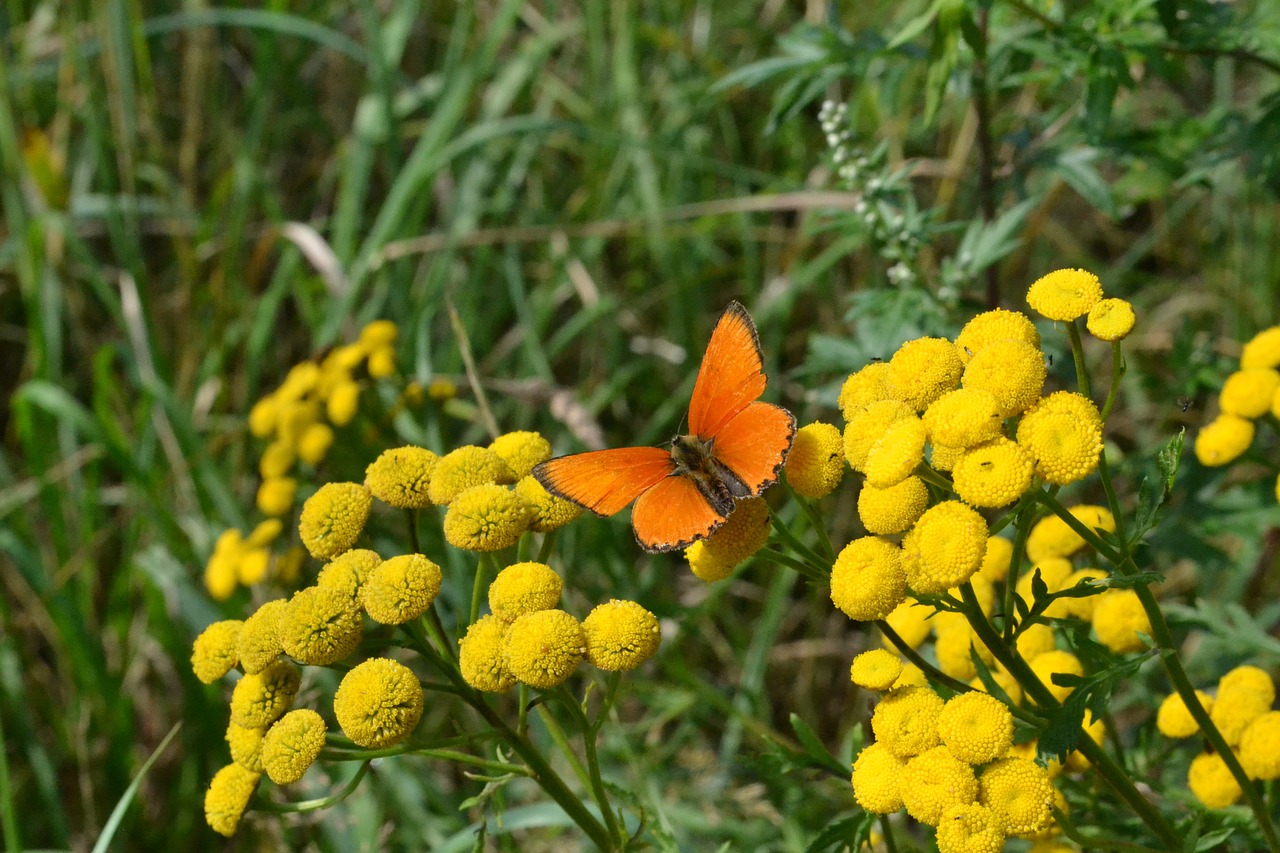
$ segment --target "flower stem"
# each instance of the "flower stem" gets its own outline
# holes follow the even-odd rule
[[[254,799],[253,810],[276,813],[298,813],[316,811],[332,806],[348,797],[356,788],[370,767],[370,763],[367,759],[360,766],[351,780],[335,794],[326,797],[286,804],[273,803],[261,797]]]
[[[417,521],[417,511],[412,508],[405,508],[405,512],[411,549],[413,554],[420,554],[421,552]]]
[[[1067,323],[1068,334],[1069,334],[1079,393],[1086,398],[1091,399],[1090,383],[1084,356],[1083,347],[1078,321],[1072,320]]]
[[[775,515],[771,514],[772,524],[774,530],[783,544],[791,550],[812,567],[816,568],[823,567],[824,561],[810,548],[801,542],[782,520]],[[829,574],[830,565],[824,570],[820,570],[821,575]]]
[[[887,853],[897,853],[897,849],[888,815],[880,814],[879,819],[881,825],[882,833]]]
[[[553,550],[557,534],[556,529],[544,534],[537,558],[537,562],[547,564]]]
[[[1111,345],[1112,357],[1112,370],[1109,391],[1101,413],[1104,422],[1109,415],[1117,397],[1121,379],[1126,373],[1127,365],[1123,357],[1120,341],[1113,341]]]
[[[601,773],[597,747],[599,728],[588,720],[582,707],[563,684],[557,690],[557,695],[570,711],[578,725],[581,732],[587,771],[593,796],[604,818],[607,830],[617,845],[621,846],[623,838],[616,816],[609,802]]]
[[[834,564],[835,552],[832,543],[826,530],[824,521],[811,501],[795,492],[783,475],[782,481],[793,501],[798,504],[807,517],[811,527],[817,532],[824,557]]]

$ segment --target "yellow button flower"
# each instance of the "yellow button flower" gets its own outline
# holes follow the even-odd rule
[[[376,622],[389,625],[402,624],[420,616],[430,608],[440,590],[443,573],[438,565],[421,554],[410,554],[390,558],[374,568],[360,590],[360,597],[366,613]]]
[[[1041,344],[1040,334],[1028,316],[1022,313],[997,308],[976,315],[964,327],[955,340],[955,345],[962,362],[966,364],[988,344],[1003,340],[1018,340],[1023,341],[1038,349]]]
[[[1220,408],[1223,413],[1249,419],[1256,419],[1262,417],[1270,410],[1272,401],[1280,387],[1280,371],[1268,368],[1255,368],[1235,372],[1226,379],[1219,397]]]
[[[1221,755],[1204,753],[1192,760],[1188,774],[1188,788],[1205,807],[1214,809],[1225,808],[1238,802],[1244,793],[1231,773]]]
[[[1073,618],[1092,621],[1100,598],[1100,590],[1091,595],[1077,598],[1062,598],[1053,602],[1045,612],[1046,616],[1053,618]],[[1094,568],[1084,568],[1073,573],[1065,578],[1059,589],[1071,589],[1087,581],[1095,581],[1104,579],[1108,576],[1104,571]]]
[[[257,492],[256,499],[256,505],[264,515],[275,517],[282,516],[288,513],[296,499],[297,484],[294,479],[286,477],[273,477],[263,481]]]
[[[297,452],[292,444],[276,441],[268,445],[263,451],[258,464],[259,473],[265,479],[284,477],[292,467],[297,457]]]
[[[367,580],[370,574],[381,562],[381,558],[376,552],[366,549],[351,549],[336,557],[322,568],[317,578],[317,586],[330,587],[340,590],[353,600],[358,598],[362,586]]]
[[[318,422],[310,425],[303,430],[298,438],[297,449],[298,458],[311,465],[318,465],[327,455],[335,440],[334,430],[327,424]]]
[[[450,504],[443,523],[443,530],[446,541],[457,548],[480,552],[501,550],[515,544],[528,527],[530,514],[525,502],[511,490],[499,485],[486,484],[471,487],[460,494]]]
[[[923,411],[935,400],[959,385],[964,366],[952,342],[942,338],[919,338],[903,344],[890,360],[886,380],[886,386],[891,396],[906,403],[917,411]]]
[[[950,805],[943,813],[937,827],[937,841],[939,853],[999,853],[1004,849],[1006,836],[999,821],[990,810],[980,803]]]
[[[559,602],[563,586],[562,578],[547,565],[539,562],[520,562],[507,567],[500,571],[489,587],[488,598],[490,608],[495,616],[509,622],[526,613],[555,608]]]
[[[889,366],[887,362],[875,362],[850,375],[843,385],[838,398],[838,405],[846,422],[850,422],[862,411],[874,403],[890,399],[887,385]]]
[[[1027,303],[1041,315],[1052,320],[1069,322],[1088,313],[1102,297],[1102,287],[1096,275],[1082,269],[1060,269],[1043,276],[1032,284],[1027,293]]]
[[[883,692],[891,689],[902,673],[903,667],[901,659],[894,653],[881,649],[876,649],[858,654],[853,660],[851,667],[851,679],[853,683],[865,689]]]
[[[819,499],[833,492],[843,477],[845,469],[842,434],[834,425],[822,422],[814,422],[798,429],[785,464],[787,482],[796,493],[812,499]]]
[[[277,557],[275,567],[275,580],[285,586],[290,586],[296,583],[307,558],[306,549],[301,546],[293,546]]]
[[[971,765],[980,765],[1003,757],[1012,745],[1013,729],[1013,716],[1009,709],[999,700],[985,693],[970,692],[956,695],[947,701],[938,718],[937,725],[941,741],[955,757]]]
[[[530,514],[529,530],[538,533],[549,533],[577,519],[583,513],[581,507],[551,494],[532,476],[526,476],[519,480],[514,487],[514,493],[525,502]]]
[[[951,472],[967,448],[953,447],[937,444],[932,444],[929,449],[929,464],[938,472]]]
[[[286,653],[304,664],[324,666],[344,659],[354,652],[363,637],[363,621],[351,598],[342,590],[332,587],[312,586],[295,593],[282,613],[279,624],[281,645]]]
[[[1089,332],[1100,340],[1111,342],[1122,340],[1129,335],[1135,325],[1136,317],[1132,305],[1123,299],[1107,298],[1099,301],[1089,310],[1086,325]]]
[[[232,722],[228,724],[225,736],[233,760],[245,769],[258,774],[263,771],[261,753],[262,741],[266,731],[265,727],[251,728],[245,728]]]
[[[735,566],[747,560],[766,545],[771,529],[771,517],[767,502],[761,497],[749,497],[738,500],[728,518],[713,534],[704,541],[706,550],[717,560]]]
[[[1099,641],[1118,654],[1140,651],[1148,647],[1138,633],[1149,635],[1153,629],[1136,591],[1129,589],[1109,590],[1098,597],[1091,621]]]
[[[205,822],[216,832],[228,838],[235,834],[242,816],[262,774],[250,771],[233,762],[219,770],[212,779],[204,799]]]
[[[903,565],[909,586],[918,594],[934,594],[959,586],[969,580],[981,564],[989,533],[985,520],[972,508],[958,501],[945,501],[927,509],[903,540]]]
[[[633,670],[656,653],[661,641],[660,626],[656,616],[636,602],[615,599],[595,607],[582,623],[586,641],[586,661],[604,671],[626,671]]]
[[[452,451],[439,459],[431,476],[428,492],[431,502],[438,505],[449,505],[463,492],[478,485],[511,484],[519,479],[505,460],[492,450],[476,446],[463,446]]]
[[[938,826],[943,814],[951,807],[971,804],[977,799],[979,786],[971,766],[957,759],[944,747],[938,746],[911,758],[901,774],[901,785],[903,801],[909,815],[927,825]]]
[[[912,686],[895,689],[885,696],[877,705],[872,715],[871,725],[877,741],[884,744],[892,753],[902,758],[919,755],[937,746],[940,741],[936,722],[945,704],[939,695],[929,688]]]
[[[688,563],[693,574],[700,580],[707,583],[713,583],[725,579],[731,575],[735,566],[719,558],[708,550],[704,541],[699,540],[684,551],[685,558]]]
[[[1069,652],[1058,650],[1052,650],[1039,655],[1030,661],[1030,667],[1039,679],[1058,702],[1063,702],[1075,690],[1074,686],[1060,685],[1054,682],[1052,676],[1058,674],[1084,676],[1083,666],[1077,657]]]
[[[830,578],[830,594],[833,604],[853,620],[870,621],[886,618],[902,603],[905,595],[906,579],[901,563],[901,550],[889,541],[876,537],[864,537],[847,544],[837,557]]]
[[[1175,738],[1186,738],[1196,734],[1201,729],[1191,714],[1181,696],[1175,692],[1164,699],[1158,709],[1156,720],[1157,729],[1166,737]],[[1196,690],[1195,694],[1205,711],[1211,713],[1214,699],[1203,691]]]
[[[1023,696],[1023,692],[1020,685],[1014,677],[1006,671],[1001,669],[995,669],[990,672],[991,678],[1004,693],[1011,703],[1017,705],[1021,703]],[[975,678],[969,682],[971,687],[978,691],[989,692],[985,684],[979,678]]]
[[[928,491],[923,481],[915,476],[911,476],[894,485],[881,490],[865,482],[860,491],[858,499],[858,514],[868,532],[879,535],[890,535],[900,533],[914,525],[928,504]]]
[[[337,427],[342,427],[350,424],[358,412],[360,391],[360,387],[358,383],[352,380],[336,382],[326,401],[326,413],[330,423]]]
[[[319,755],[325,743],[326,725],[319,714],[309,709],[300,709],[289,712],[268,729],[262,743],[262,764],[269,778],[278,785],[290,784],[299,780]]]
[[[575,672],[586,651],[586,638],[582,627],[574,617],[561,610],[542,610],[520,616],[513,622],[507,636],[505,650],[505,660],[507,667],[517,680],[535,688],[549,690],[564,682]]]
[[[922,420],[927,429],[930,442],[935,445],[942,445],[954,448],[968,448],[992,439],[1000,434],[1002,419],[996,397],[988,391],[972,388],[960,388],[945,394],[929,406],[924,413]]]
[[[267,667],[260,673],[246,675],[239,680],[233,690],[230,707],[230,718],[232,722],[246,728],[261,728],[271,724],[288,709],[297,693],[300,685],[300,673],[291,663],[279,661]]]
[[[1252,779],[1272,780],[1280,777],[1280,712],[1270,711],[1253,720],[1245,730],[1240,742],[1239,759],[1247,775]]]
[[[380,346],[370,351],[367,363],[367,369],[371,378],[376,379],[383,379],[394,375],[396,368],[396,359],[394,347],[388,346]]]
[[[973,661],[972,654],[976,653],[988,667],[994,666],[994,657],[967,623],[960,621],[939,630],[935,645],[935,653],[939,667],[945,674],[962,681],[967,681],[977,676],[976,666]]]
[[[1048,515],[1037,522],[1031,529],[1027,542],[1027,557],[1035,563],[1051,557],[1069,557],[1086,546],[1085,540],[1057,515]],[[1068,512],[1088,528],[1110,532],[1115,532],[1115,521],[1110,511],[1103,507],[1094,505],[1077,505],[1068,508]]]
[[[1280,367],[1280,325],[1271,327],[1260,332],[1243,345],[1240,363],[1241,369],[1268,368],[1275,368]]]
[[[505,663],[504,647],[509,624],[495,616],[484,616],[469,627],[466,634],[459,643],[459,665],[462,678],[473,688],[487,692],[506,692],[517,682]]]
[[[383,319],[378,319],[370,322],[363,327],[359,335],[358,342],[366,350],[371,350],[381,346],[391,346],[398,340],[398,327],[394,321]]]
[[[1270,676],[1265,670],[1253,665],[1242,665],[1231,670],[1220,679],[1218,686],[1219,695],[1226,693],[1232,694],[1239,693],[1257,694],[1268,706],[1274,702],[1276,692],[1274,684]]]
[[[326,560],[331,559],[350,549],[363,531],[371,506],[371,496],[368,489],[361,484],[346,482],[325,484],[305,502],[300,517],[299,529],[301,540],[313,557]]]
[[[1008,574],[1012,559],[1013,543],[1008,539],[998,536],[991,536],[988,540],[982,563],[978,570],[977,575],[985,578],[993,583],[1005,580]]]
[[[1220,414],[1216,419],[1203,427],[1196,437],[1194,448],[1197,458],[1201,464],[1210,467],[1224,466],[1235,460],[1244,453],[1252,442],[1255,432],[1254,423],[1244,418],[1229,414]]]
[[[850,420],[843,433],[844,450],[846,459],[854,470],[863,472],[867,457],[871,449],[894,423],[900,420],[915,417],[913,410],[905,404],[896,400],[883,400],[871,404],[857,414]]]
[[[1245,730],[1255,719],[1270,711],[1274,700],[1274,688],[1265,673],[1255,667],[1239,667],[1226,675],[1219,683],[1217,696],[1210,711],[1211,718],[1229,745],[1238,746]]]
[[[923,460],[928,431],[919,418],[912,417],[900,420],[892,424],[868,452],[865,467],[867,482],[878,488],[888,488],[901,482],[911,475]]]
[[[978,801],[991,810],[1008,835],[1026,835],[1043,831],[1052,822],[1053,786],[1045,769],[1033,761],[1024,758],[1011,757],[998,760],[986,768],[979,779]]]
[[[283,598],[263,603],[244,623],[237,640],[237,651],[240,664],[247,674],[259,673],[277,660],[283,650],[280,640],[280,620],[286,608],[287,603]]]
[[[248,415],[248,425],[250,433],[256,438],[264,439],[270,436],[275,430],[278,416],[278,406],[274,395],[267,395],[252,406]]]
[[[411,670],[399,663],[386,658],[372,658],[357,665],[344,676],[334,696],[335,716],[345,735],[360,746],[375,749],[391,746],[407,738],[416,727],[422,715],[424,700],[422,687]]]
[[[365,485],[374,497],[390,506],[401,508],[422,508],[430,505],[429,484],[439,457],[431,451],[415,446],[406,446],[385,451],[366,468]]]
[[[881,743],[875,743],[863,748],[854,763],[851,780],[855,799],[862,808],[874,814],[891,814],[904,807],[899,781],[906,764],[905,760],[895,755]]]
[[[1093,472],[1097,467],[1102,448],[1102,420],[1092,402],[1073,392],[1061,391],[1044,398],[1022,417],[1017,430],[1017,440],[1036,460],[1035,474],[1051,484],[1064,485],[1079,481]]]
[[[539,433],[531,431],[516,431],[501,435],[489,445],[489,449],[505,461],[517,479],[528,476],[536,465],[551,458],[552,452],[550,443]]]
[[[243,623],[239,620],[224,620],[211,624],[195,638],[191,659],[193,671],[199,680],[207,685],[219,679],[236,666],[239,662],[237,643]]]
[[[301,400],[282,404],[277,427],[277,434],[280,441],[291,445],[296,448],[304,431],[320,419],[320,412],[318,404],[311,400]]]
[[[1022,340],[1009,340],[993,341],[971,358],[963,373],[962,388],[988,391],[995,397],[1001,416],[1006,418],[1021,414],[1040,398],[1047,374],[1044,356],[1040,349]]]
[[[971,506],[987,508],[1003,507],[1015,502],[1030,488],[1033,476],[1034,460],[1022,446],[1001,436],[966,451],[953,467],[953,484],[957,495]]]
[[[236,564],[236,576],[239,583],[246,586],[256,585],[266,578],[271,556],[269,551],[265,548],[252,548],[244,551]]]
[[[933,612],[933,608],[921,605],[913,599],[908,597],[895,607],[884,620],[893,631],[911,648],[918,648],[930,634],[932,627],[932,622],[929,617]],[[894,650],[897,649],[886,637],[883,642],[885,649]]]

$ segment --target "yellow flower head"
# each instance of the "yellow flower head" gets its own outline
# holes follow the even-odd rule
[[[962,681],[967,681],[977,676],[977,670],[972,657],[975,652],[989,668],[994,665],[994,657],[969,625],[962,619],[939,630],[935,646],[935,653],[939,667],[945,674]],[[939,617],[935,616],[933,621],[937,622]]]
[[[230,718],[233,723],[248,728],[260,728],[270,725],[289,708],[300,687],[300,673],[296,667],[286,661],[278,661],[268,666],[260,673],[246,675],[239,680],[233,690],[230,707]]]
[[[299,442],[304,431],[321,418],[318,404],[312,400],[302,400],[282,404],[277,425],[277,434],[280,441],[296,447]]]
[[[685,558],[688,563],[693,574],[699,579],[707,583],[711,583],[723,580],[731,575],[735,566],[719,558],[708,550],[704,540],[696,541],[684,551]]]
[[[364,528],[371,506],[371,496],[369,490],[361,484],[346,482],[325,484],[304,503],[300,518],[299,529],[301,540],[313,557],[326,560],[331,559],[352,548]]]
[[[491,449],[468,445],[457,448],[439,459],[431,476],[428,492],[431,502],[438,505],[449,505],[464,491],[479,485],[512,484],[519,479],[506,461]]]
[[[467,488],[452,501],[444,519],[443,530],[446,541],[457,548],[480,552],[501,550],[514,544],[528,528],[530,513],[524,501],[511,490],[500,485],[486,484]]]
[[[292,467],[297,457],[297,452],[292,444],[276,441],[268,445],[263,451],[258,464],[259,473],[265,479],[284,477]]]
[[[990,809],[1008,835],[1026,835],[1043,831],[1052,822],[1053,786],[1045,769],[1033,761],[1016,756],[998,760],[986,768],[979,779],[978,801]]]
[[[440,590],[443,573],[438,565],[421,554],[410,554],[390,558],[373,569],[359,592],[366,613],[376,622],[389,625],[405,623],[422,615],[433,603]]]
[[[530,514],[529,530],[539,533],[547,533],[557,529],[578,518],[582,512],[582,508],[571,502],[550,494],[533,476],[527,476],[520,479],[514,487],[514,493],[525,502]]]
[[[988,540],[982,563],[978,570],[977,575],[983,577],[992,582],[1003,581],[1007,577],[1012,558],[1013,544],[1010,540],[999,536],[990,536]]]
[[[1021,340],[1036,348],[1040,347],[1041,337],[1029,317],[1022,313],[997,308],[978,314],[967,323],[955,340],[955,345],[962,362],[966,364],[980,351],[990,343],[1003,340]]]
[[[901,561],[901,550],[890,541],[870,536],[857,539],[845,546],[837,557],[830,577],[830,594],[833,604],[853,620],[870,621],[887,618],[904,601],[906,580]]]
[[[233,761],[248,770],[257,773],[263,772],[261,753],[262,743],[266,728],[246,728],[230,722],[225,734],[225,739],[228,744]]]
[[[1002,436],[966,451],[953,467],[953,484],[957,495],[965,502],[976,507],[992,508],[1005,506],[1019,499],[1030,487],[1033,476],[1034,460],[1024,447]]]
[[[358,340],[359,344],[368,351],[378,347],[394,345],[398,338],[398,327],[394,321],[382,319],[371,321],[361,330]]]
[[[539,562],[522,562],[507,567],[500,571],[489,587],[488,594],[489,605],[495,616],[509,622],[526,613],[555,608],[559,602],[563,587],[562,578],[547,565]]]
[[[275,573],[275,581],[287,586],[295,583],[307,558],[306,549],[301,546],[292,546],[276,558]]]
[[[374,497],[391,506],[401,508],[422,508],[430,505],[428,494],[431,477],[439,457],[431,451],[415,446],[405,446],[385,451],[366,468],[365,485]]]
[[[358,598],[362,586],[367,580],[370,574],[381,562],[381,558],[376,552],[366,549],[352,549],[338,556],[324,566],[317,577],[317,586],[339,589],[354,600]]]
[[[863,472],[868,455],[873,447],[893,424],[899,420],[916,417],[913,410],[904,403],[896,400],[882,400],[869,405],[850,420],[843,433],[844,450],[846,459],[854,470]]]
[[[897,484],[881,490],[866,482],[861,488],[858,499],[858,514],[868,532],[879,535],[897,534],[911,527],[925,510],[928,502],[928,492],[923,480],[911,475]]]
[[[317,758],[325,742],[326,725],[319,714],[309,709],[298,709],[288,713],[268,729],[262,743],[262,765],[270,779],[278,785],[288,784],[298,781]]]
[[[1024,415],[1018,426],[1017,439],[1036,460],[1035,474],[1050,483],[1064,485],[1081,480],[1096,469],[1102,448],[1102,423],[1100,415],[1092,402],[1073,392],[1061,391],[1044,398]]]
[[[1276,692],[1274,682],[1266,671],[1256,666],[1244,665],[1232,669],[1221,678],[1218,685],[1219,696],[1226,694],[1254,694],[1261,698],[1268,706],[1274,702]]]
[[[1099,641],[1118,654],[1140,651],[1147,646],[1138,633],[1151,635],[1152,627],[1137,593],[1130,589],[1112,589],[1098,596],[1092,617],[1092,624]]]
[[[535,688],[549,690],[564,682],[575,672],[586,651],[586,638],[582,626],[573,616],[561,610],[542,610],[520,616],[513,622],[506,638],[505,661],[508,669],[517,680]]]
[[[1056,674],[1084,676],[1084,667],[1076,656],[1066,651],[1052,650],[1041,654],[1030,661],[1030,667],[1036,675],[1058,702],[1063,702],[1074,691],[1075,687],[1056,684],[1051,677]]]
[[[1060,269],[1043,276],[1032,284],[1027,293],[1028,304],[1041,315],[1052,320],[1069,322],[1088,313],[1102,298],[1102,288],[1096,275],[1084,270],[1076,269]]]
[[[851,422],[855,416],[873,403],[890,399],[887,385],[889,366],[887,362],[875,362],[850,375],[843,385],[838,398],[838,405],[846,422]]]
[[[507,463],[517,479],[528,476],[536,465],[551,458],[552,452],[550,443],[539,433],[531,431],[516,431],[501,435],[490,444],[489,449]]]
[[[247,674],[259,673],[277,660],[283,650],[280,640],[280,621],[288,604],[283,598],[265,603],[245,620],[237,639],[237,652],[240,665]]]
[[[216,832],[229,838],[235,833],[241,818],[262,774],[250,771],[233,762],[219,770],[212,779],[204,799],[205,822]]]
[[[1054,618],[1073,618],[1092,621],[1101,597],[1098,593],[1084,597],[1078,598],[1060,598],[1051,603],[1044,615]],[[1059,590],[1074,588],[1084,582],[1104,579],[1108,576],[1104,571],[1094,568],[1084,568],[1067,576],[1059,586]],[[1149,633],[1149,629],[1143,632]]]
[[[257,491],[256,504],[260,511],[265,515],[273,517],[283,516],[289,512],[296,498],[297,484],[294,479],[286,477],[272,477],[264,480]]]
[[[248,426],[251,434],[256,438],[264,439],[270,436],[275,430],[278,416],[278,405],[274,395],[267,395],[258,401],[251,407],[248,417]]]
[[[303,461],[313,466],[318,464],[325,458],[335,439],[334,430],[327,424],[318,422],[307,426],[301,433],[298,439],[297,449],[298,457]]]
[[[927,509],[903,540],[903,565],[909,586],[918,594],[934,594],[956,587],[968,581],[981,565],[989,533],[985,520],[972,508],[958,501],[945,501]]]
[[[285,652],[300,662],[311,665],[328,665],[348,657],[358,646],[363,636],[363,620],[351,597],[341,590],[333,587],[312,586],[299,591],[291,598],[280,619],[279,626],[281,644]]]
[[[295,401],[305,396],[316,387],[320,376],[320,369],[318,364],[310,361],[304,361],[292,367],[275,393],[278,400],[282,402]]]
[[[902,808],[903,802],[899,782],[907,762],[888,750],[883,743],[875,743],[863,748],[854,763],[851,780],[855,799],[862,808],[869,812],[877,814],[890,814]]]
[[[1204,753],[1193,759],[1190,765],[1188,775],[1188,787],[1198,800],[1207,808],[1225,808],[1234,804],[1242,797],[1243,792],[1239,784],[1231,773],[1221,755]]]
[[[883,692],[891,689],[902,673],[903,667],[901,659],[894,653],[881,649],[876,649],[858,654],[853,660],[851,667],[851,679],[853,683],[865,689]]]
[[[964,366],[953,344],[944,338],[919,338],[903,344],[890,360],[885,383],[891,396],[906,403],[916,411],[922,411],[945,393],[956,388],[964,370]]]
[[[1086,546],[1085,540],[1057,515],[1048,515],[1037,522],[1030,532],[1027,542],[1027,556],[1033,563],[1052,557],[1069,557]],[[1087,527],[1108,532],[1115,532],[1115,521],[1110,511],[1103,507],[1094,505],[1076,505],[1067,511]]]
[[[902,771],[900,783],[903,801],[909,815],[927,825],[938,826],[944,814],[951,806],[962,806],[974,803],[978,796],[979,786],[972,767],[954,757],[945,747],[936,746],[910,759]]]
[[[1255,719],[1270,711],[1274,700],[1274,688],[1265,673],[1255,667],[1238,667],[1219,681],[1218,692],[1210,712],[1211,718],[1229,745],[1238,746],[1245,730]]]
[[[1166,737],[1175,738],[1188,738],[1201,730],[1181,696],[1175,692],[1164,698],[1158,710],[1156,720],[1157,729]],[[1214,699],[1204,692],[1196,689],[1195,695],[1206,712],[1211,712]]]
[[[470,626],[459,644],[459,665],[462,677],[473,688],[487,692],[506,692],[517,682],[505,663],[504,647],[509,624],[495,616],[489,615],[481,618]]]
[[[410,735],[420,720],[424,703],[423,690],[414,673],[402,664],[386,658],[372,658],[357,665],[344,676],[334,696],[335,716],[345,735],[358,745],[375,749],[383,748],[396,744]]]
[[[934,610],[921,604],[910,598],[906,598],[883,619],[891,628],[910,648],[918,648],[930,634],[932,626],[929,616]],[[896,649],[886,637],[883,643],[886,649]]]
[[[1261,331],[1243,346],[1240,363],[1241,369],[1266,368],[1275,368],[1280,367],[1280,324]]]
[[[347,426],[354,419],[359,407],[360,386],[356,381],[348,379],[335,383],[326,401],[326,413],[330,423],[337,427]]]
[[[427,396],[432,400],[438,403],[443,403],[456,397],[458,393],[458,388],[455,382],[447,378],[442,377],[438,377],[431,380],[427,388]]]
[[[985,693],[970,692],[957,695],[948,700],[939,716],[937,725],[941,741],[955,757],[971,765],[980,765],[1003,757],[1012,745],[1013,729],[1013,717],[1009,709],[999,700]]]
[[[1135,324],[1136,319],[1134,310],[1131,304],[1123,299],[1107,298],[1097,302],[1089,311],[1086,323],[1088,331],[1100,340],[1111,342],[1122,340],[1129,335]]]
[[[633,670],[656,653],[661,640],[660,626],[656,616],[636,602],[615,599],[595,607],[581,624],[586,640],[586,660],[603,671],[626,671]]]
[[[267,546],[277,539],[283,530],[283,522],[276,518],[271,518],[260,522],[244,540],[246,546],[252,548],[258,548]]]
[[[937,720],[945,704],[939,695],[928,687],[903,687],[891,691],[877,705],[872,715],[871,724],[877,741],[884,744],[891,752],[903,759],[921,754],[939,744]]]
[[[369,354],[367,366],[370,377],[376,379],[382,379],[394,375],[396,367],[394,347],[389,346],[381,346],[372,350]]]
[[[951,805],[943,813],[937,827],[937,841],[939,853],[999,853],[1004,849],[1006,837],[1000,822],[989,809],[977,803]]]
[[[1245,730],[1241,739],[1238,757],[1249,778],[1268,780],[1280,778],[1280,712],[1270,711],[1253,720]]]
[[[927,431],[922,421],[914,416],[897,421],[890,426],[868,452],[865,467],[867,482],[878,488],[888,488],[901,482],[911,475],[923,460],[927,436]]]
[[[270,552],[265,548],[252,548],[244,551],[236,565],[236,576],[239,583],[247,586],[256,585],[265,579],[270,562]]]
[[[1220,414],[1217,418],[1202,428],[1196,438],[1194,446],[1195,453],[1201,464],[1207,467],[1215,467],[1227,465],[1243,454],[1252,442],[1255,432],[1254,424],[1250,420],[1229,414]]]
[[[839,485],[845,470],[842,435],[834,425],[822,422],[814,422],[798,429],[785,464],[787,483],[800,495],[814,499],[819,499],[831,493]]]
[[[1047,374],[1043,353],[1039,348],[1022,340],[1010,339],[992,342],[971,358],[962,378],[962,386],[966,389],[985,390],[995,397],[1000,415],[1006,418],[1022,413],[1040,398]]]
[[[946,393],[927,408],[922,419],[927,429],[929,441],[933,444],[956,448],[967,448],[991,440],[1000,434],[1002,419],[996,397],[988,391],[972,388],[962,388]]]
[[[1220,408],[1223,413],[1249,419],[1260,418],[1268,412],[1280,386],[1280,372],[1270,368],[1254,368],[1235,372],[1226,379],[1219,397]]]
[[[735,566],[745,561],[766,545],[771,529],[771,517],[767,502],[761,497],[748,497],[737,501],[727,520],[709,537],[704,541],[706,550],[717,560]]]
[[[929,464],[936,470],[942,472],[950,472],[965,452],[966,448],[953,447],[937,444],[932,444],[929,449]]]
[[[237,646],[238,639],[243,623],[239,620],[224,620],[211,624],[195,638],[191,660],[193,670],[199,680],[206,684],[211,684],[223,676],[237,665],[239,661]]]
[[[1021,686],[1011,674],[1001,669],[995,669],[990,672],[991,678],[1004,693],[1014,705],[1020,704],[1023,696]],[[978,678],[974,678],[968,684],[977,691],[988,692],[986,685]]]

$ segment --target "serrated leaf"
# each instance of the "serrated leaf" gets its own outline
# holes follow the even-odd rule
[[[1141,585],[1147,585],[1159,583],[1164,580],[1164,575],[1158,572],[1148,571],[1132,575],[1115,575],[1106,580],[1107,588],[1122,589],[1131,589]]]
[[[803,719],[793,712],[789,718],[790,724],[806,753],[814,762],[838,775],[849,773],[850,769],[837,760],[828,750],[816,733]]]
[[[1157,523],[1161,507],[1168,501],[1175,481],[1184,444],[1185,429],[1183,429],[1162,447],[1156,455],[1158,477],[1154,481],[1149,475],[1140,482],[1138,507],[1134,514],[1133,527],[1129,534],[1130,546],[1137,545]]]
[[[865,812],[861,812],[828,825],[807,847],[805,853],[822,853],[839,845],[838,849],[847,849],[860,850],[869,839],[876,820],[876,815]]]

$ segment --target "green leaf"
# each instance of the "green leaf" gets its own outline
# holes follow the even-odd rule
[[[850,773],[850,768],[842,763],[831,754],[813,729],[801,718],[793,712],[789,718],[791,726],[804,749],[806,755],[819,765],[827,768],[837,775],[842,775]]]
[[[165,737],[144,763],[114,808],[93,848],[92,853],[106,853],[144,778],[158,758],[165,750],[181,728],[182,722],[180,721],[173,726]]]
[[[1182,429],[1157,452],[1156,459],[1158,476],[1154,483],[1150,476],[1144,478],[1140,484],[1138,506],[1134,516],[1133,526],[1129,536],[1129,542],[1131,547],[1140,542],[1157,523],[1160,509],[1169,500],[1177,474],[1184,445],[1185,429]]]
[[[1094,148],[1082,147],[1069,150],[1060,155],[1053,170],[1088,203],[1111,218],[1115,218],[1118,214],[1112,195],[1111,188],[1094,167],[1093,163],[1098,157],[1098,152]]]
[[[821,853],[828,850],[860,850],[869,839],[877,818],[873,813],[861,812],[828,825],[810,844],[805,850],[805,853]]]
[[[1202,835],[1193,848],[1197,852],[1221,849],[1221,845],[1231,836],[1235,833],[1235,827],[1227,827]]]
[[[946,0],[935,0],[924,12],[908,21],[886,45],[886,50],[893,50],[905,43],[914,39],[926,30],[938,15],[940,9]]]

